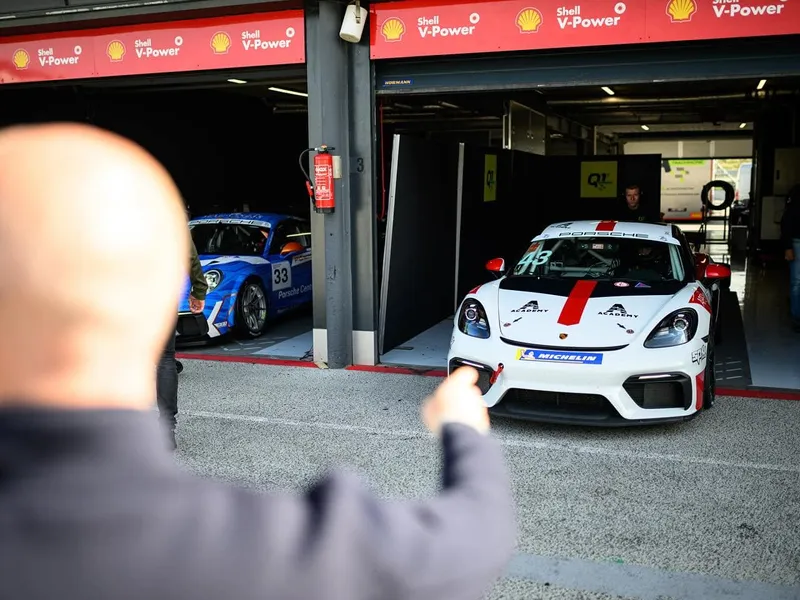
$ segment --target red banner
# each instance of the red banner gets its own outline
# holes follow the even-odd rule
[[[16,83],[223,69],[305,63],[304,13],[298,10],[234,17],[190,20],[143,26],[85,31],[42,37],[0,38],[0,83]]]
[[[454,0],[411,0],[372,5],[371,10],[371,58],[376,59],[581,47],[796,34],[800,34],[800,0],[574,0],[509,0],[461,2]]]

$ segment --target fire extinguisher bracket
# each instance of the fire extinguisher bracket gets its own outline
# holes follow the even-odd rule
[[[333,155],[333,179],[342,179],[342,163],[341,156]]]

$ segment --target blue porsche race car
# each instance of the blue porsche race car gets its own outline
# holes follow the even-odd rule
[[[181,326],[181,320],[196,322],[197,317],[189,313],[188,288],[179,307],[179,332],[187,332],[178,339],[214,338],[231,333],[248,338],[255,338],[263,333],[269,321],[276,316],[312,302],[312,258],[310,225],[307,220],[285,215],[262,213],[232,213],[209,215],[190,220],[189,226],[209,287],[203,316],[207,323],[207,332],[203,331],[198,335],[191,335],[197,329],[196,325]]]

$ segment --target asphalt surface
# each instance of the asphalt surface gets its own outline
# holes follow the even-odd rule
[[[800,598],[800,402],[720,397],[715,408],[690,422],[678,425],[619,430],[589,429],[494,420],[494,433],[503,443],[513,476],[519,523],[518,554],[490,595],[490,600],[581,599],[589,600],[622,599],[665,600],[741,598],[751,600]],[[418,419],[421,401],[441,380],[425,377],[186,360],[180,383],[179,458],[196,473],[260,489],[300,489],[332,465],[342,464],[358,469],[377,494],[388,497],[422,497],[434,493],[438,484],[439,450]]]

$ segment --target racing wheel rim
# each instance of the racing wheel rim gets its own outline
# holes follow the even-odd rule
[[[253,283],[246,285],[242,292],[241,311],[245,326],[250,333],[257,334],[261,332],[265,326],[267,314],[267,308],[266,295],[260,286]]]

